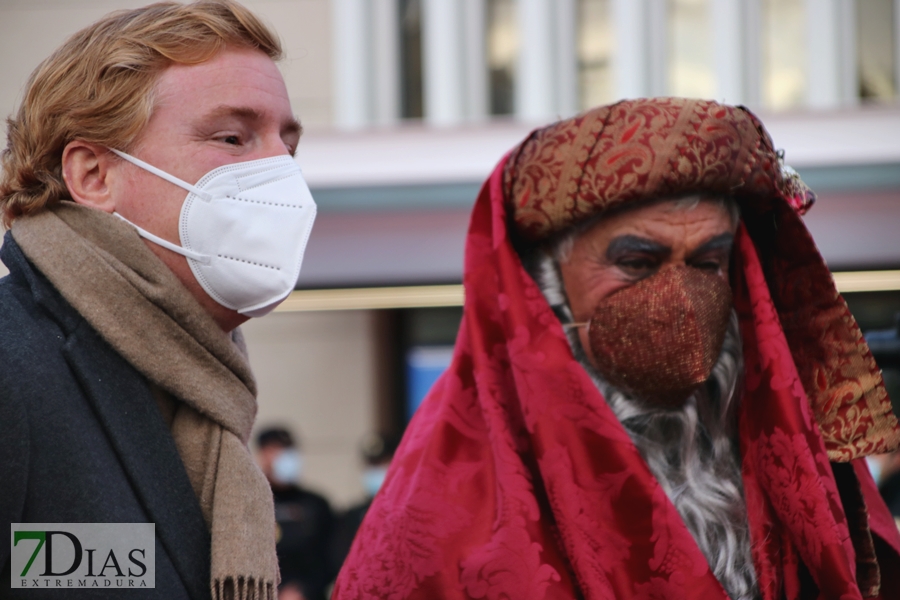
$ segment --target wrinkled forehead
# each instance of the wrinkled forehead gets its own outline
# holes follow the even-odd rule
[[[646,199],[622,205],[597,214],[572,225],[548,239],[546,246],[559,261],[567,258],[575,242],[583,237],[597,237],[598,230],[602,229],[604,239],[621,234],[639,234],[643,237],[676,238],[701,230],[710,237],[735,233],[740,217],[739,205],[735,199],[727,195],[695,193],[671,197]],[[704,238],[698,241],[708,241]]]
[[[727,194],[708,192],[693,192],[684,194],[661,197],[644,198],[621,204],[595,214],[581,222],[573,224],[568,230],[582,230],[601,220],[622,217],[626,217],[635,220],[641,220],[648,209],[654,209],[657,214],[670,215],[674,218],[682,214],[693,212],[699,207],[715,207],[725,214],[732,225],[736,226],[740,216],[739,204],[735,198]]]
[[[604,213],[648,202],[697,195],[708,197],[770,197],[778,193],[781,180],[778,159],[768,136],[757,119],[746,110],[713,102],[678,98],[660,98],[626,101],[592,110],[535,132],[510,155],[504,173],[504,195],[516,230],[527,241],[540,242]]]

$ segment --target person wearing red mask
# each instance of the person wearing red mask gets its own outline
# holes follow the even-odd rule
[[[661,98],[623,101],[536,130],[501,161],[478,195],[467,239],[464,281],[467,301],[452,363],[411,422],[381,491],[369,511],[336,584],[334,598],[519,598],[764,598],[900,598],[900,537],[865,465],[864,456],[896,448],[900,434],[876,364],[800,217],[815,197],[781,158],[759,120],[746,109],[700,100]]]

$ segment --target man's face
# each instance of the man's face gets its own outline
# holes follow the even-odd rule
[[[299,140],[300,127],[293,115],[284,81],[274,62],[260,51],[248,49],[225,49],[208,61],[195,65],[172,65],[162,73],[156,87],[155,108],[150,120],[132,150],[131,154],[189,183],[195,183],[208,172],[223,165],[293,153]],[[115,165],[116,172],[109,182],[116,211],[128,220],[165,239],[179,245],[179,215],[187,193],[180,188],[123,160]],[[197,283],[184,257],[148,241],[147,246],[167,265],[226,331],[247,318],[216,303]]]
[[[729,261],[735,227],[727,210],[720,202],[702,200],[693,206],[675,201],[664,201],[603,218],[576,238],[568,258],[560,263],[564,287],[576,322],[586,322],[591,318],[598,303],[619,290],[626,288],[668,266],[684,265],[713,273],[727,282]],[[587,327],[579,327],[580,341],[591,363],[597,366],[589,345]]]

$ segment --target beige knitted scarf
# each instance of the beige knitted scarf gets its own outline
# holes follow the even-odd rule
[[[30,261],[105,340],[149,381],[177,399],[170,430],[211,532],[211,586],[213,599],[274,600],[279,577],[275,547],[275,526],[272,494],[266,479],[256,465],[247,446],[256,410],[256,385],[247,360],[230,334],[224,333],[172,272],[149,250],[133,228],[112,215],[64,201],[46,211],[14,221],[12,235]]]

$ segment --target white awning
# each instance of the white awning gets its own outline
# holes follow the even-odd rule
[[[456,128],[431,128],[420,124],[358,132],[310,131],[304,134],[296,156],[311,188],[462,183],[479,183],[485,180],[502,156],[523,139],[534,128],[541,125],[497,120],[483,124]],[[900,108],[865,107],[851,110],[760,115],[777,148],[785,150],[786,162],[795,168],[900,163]]]

